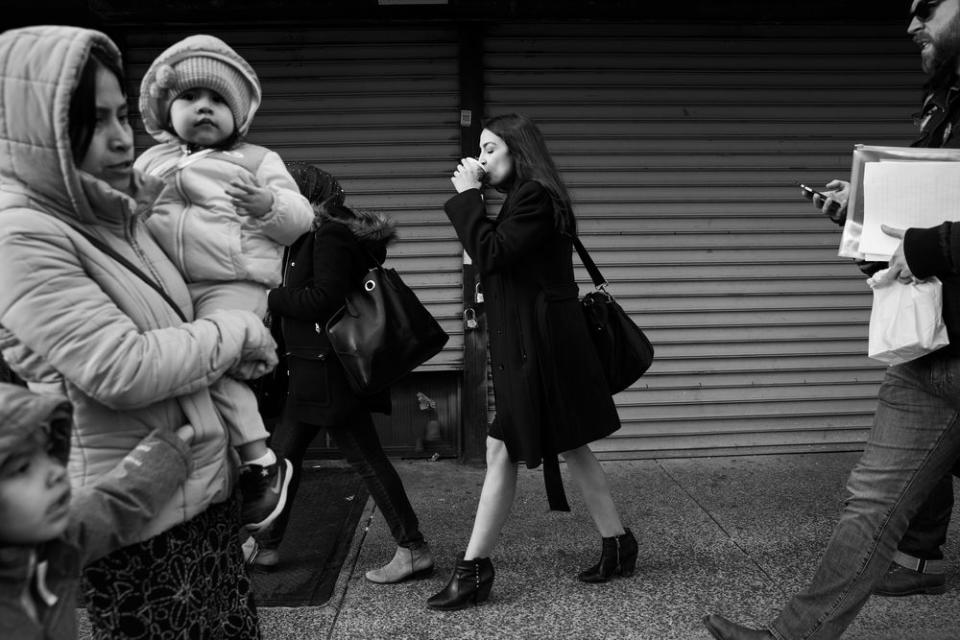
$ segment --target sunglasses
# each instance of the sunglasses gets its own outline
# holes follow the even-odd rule
[[[926,23],[931,18],[937,7],[943,0],[919,0],[911,15],[921,22]]]

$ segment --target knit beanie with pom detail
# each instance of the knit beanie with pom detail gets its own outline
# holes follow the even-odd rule
[[[140,89],[139,106],[146,131],[161,143],[177,140],[169,126],[169,112],[171,104],[183,91],[193,88],[205,88],[216,92],[222,96],[232,112],[237,131],[241,137],[246,135],[262,98],[260,83],[254,69],[226,43],[211,35],[200,34],[188,37],[174,44],[156,58],[143,78]]]

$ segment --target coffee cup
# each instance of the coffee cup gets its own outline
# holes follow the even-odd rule
[[[486,175],[486,171],[485,169],[476,158],[466,158],[467,164],[469,168],[473,171],[475,178],[479,181],[483,182]]]

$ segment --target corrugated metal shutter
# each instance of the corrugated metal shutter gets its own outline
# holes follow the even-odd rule
[[[636,386],[616,396],[624,428],[595,447],[605,458],[859,448],[870,425],[883,368],[866,357],[866,329],[871,299],[858,268],[837,255],[838,229],[799,196],[798,181],[823,185],[828,179],[848,176],[853,143],[908,144],[915,133],[911,120],[923,81],[918,56],[902,26],[656,25],[587,23],[559,25],[507,25],[491,29],[485,52],[487,114],[521,111],[539,122],[573,195],[583,239],[611,284],[611,290],[656,345],[657,361]],[[582,292],[590,288],[585,270],[578,269]]]
[[[459,118],[456,31],[438,24],[420,27],[405,24],[390,28],[371,26],[348,28],[273,27],[222,30],[206,25],[194,25],[188,30],[136,26],[125,29],[125,49],[132,96],[139,94],[139,82],[154,57],[171,44],[192,33],[207,32],[222,38],[251,63],[261,79],[264,101],[252,125],[249,140],[278,152],[286,161],[309,161],[335,174],[342,184],[352,207],[385,212],[397,220],[401,239],[391,250],[387,265],[396,268],[452,336],[444,350],[421,368],[431,370],[462,369],[463,358],[461,248],[442,210],[442,203],[453,194],[448,178],[459,156]],[[142,150],[153,143],[137,122],[137,147]]]

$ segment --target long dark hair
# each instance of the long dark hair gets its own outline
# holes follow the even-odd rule
[[[525,181],[535,181],[544,187],[550,195],[554,205],[554,217],[555,227],[562,233],[576,234],[576,224],[569,195],[562,179],[546,146],[542,133],[531,119],[521,114],[509,113],[489,118],[483,126],[502,139],[507,146],[513,162],[514,175],[509,190]]]
[[[123,71],[119,64],[104,49],[95,46],[91,51],[80,74],[78,83],[71,97],[68,119],[68,132],[74,161],[78,163],[82,161],[88,150],[92,140],[96,123],[96,76],[98,68],[103,68],[116,75],[122,94],[127,96]]]

